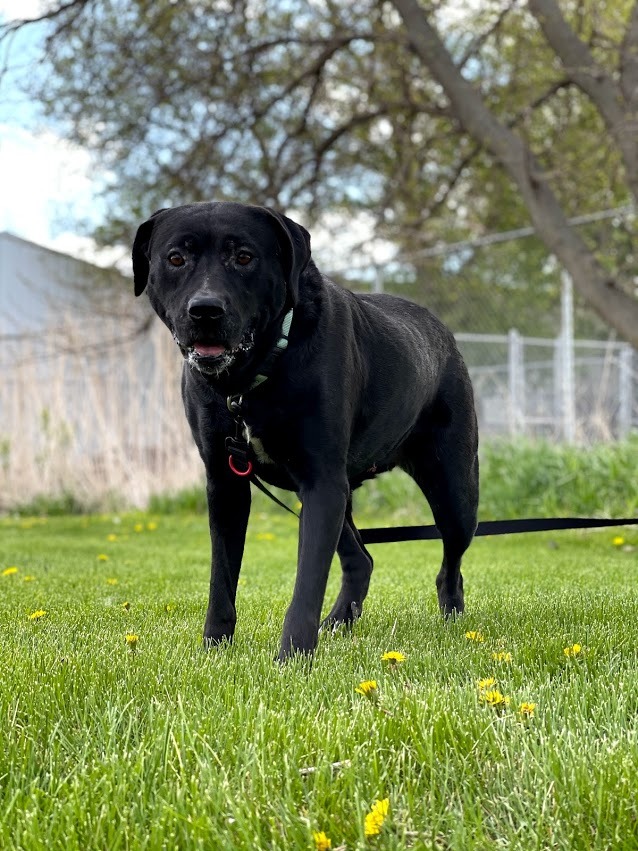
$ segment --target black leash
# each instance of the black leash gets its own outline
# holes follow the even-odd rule
[[[503,535],[545,531],[605,527],[625,525],[638,525],[638,518],[608,519],[600,519],[568,517],[564,518],[529,518],[508,520],[480,521],[474,536]],[[441,534],[435,525],[367,528],[359,530],[364,544],[369,544],[440,539]]]
[[[625,525],[638,525],[638,518],[604,519],[568,517],[564,518],[528,518],[479,522],[474,536],[491,536],[547,531],[609,527]],[[238,476],[248,478],[251,483],[280,507],[299,519],[299,515],[273,494],[260,480],[254,472],[249,442],[245,438],[245,425],[241,415],[241,405],[243,400],[241,396],[233,396],[227,398],[227,406],[235,421],[235,436],[226,438],[225,444],[230,468]],[[364,544],[371,544],[440,539],[441,535],[436,525],[421,525],[398,527],[372,527],[358,530]]]
[[[250,478],[251,483],[255,485],[259,490],[270,498],[275,503],[298,519],[300,519],[300,515],[275,496],[258,478],[254,473]]]

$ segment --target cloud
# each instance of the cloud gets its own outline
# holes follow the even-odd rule
[[[30,19],[36,17],[46,9],[47,4],[41,0],[0,0],[0,15],[7,20],[17,20]]]
[[[43,30],[42,24],[33,24],[20,29],[15,35],[0,46],[0,145],[0,230],[7,230],[20,237],[104,265],[113,261],[113,252],[97,252],[93,240],[77,233],[79,222],[94,226],[101,220],[103,210],[97,196],[106,176],[96,170],[87,151],[66,141],[50,130],[36,131],[39,120],[39,105],[29,96],[28,75],[40,58]],[[48,6],[40,0],[0,0],[0,20],[29,19],[42,13]]]

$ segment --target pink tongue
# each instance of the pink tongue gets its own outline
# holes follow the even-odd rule
[[[225,347],[221,345],[207,345],[196,343],[194,345],[194,349],[199,356],[206,356],[215,357],[220,355],[226,351]]]

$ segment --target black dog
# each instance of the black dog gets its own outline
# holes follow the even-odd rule
[[[187,418],[206,469],[212,555],[210,594],[203,638],[210,643],[232,638],[236,622],[235,600],[250,506],[249,464],[266,483],[295,491],[302,503],[297,574],[293,597],[285,619],[279,659],[298,651],[310,654],[316,646],[323,600],[332,557],[337,550],[343,570],[340,594],[323,625],[349,624],[361,613],[374,564],[352,520],[352,491],[364,480],[398,465],[414,478],[428,500],[443,541],[443,562],[436,581],[440,608],[445,615],[463,612],[461,559],[475,532],[478,495],[477,429],[470,380],[451,333],[428,310],[399,298],[383,295],[354,295],[323,276],[310,258],[310,236],[302,226],[267,208],[215,201],[159,211],[139,227],[132,250],[136,296],[147,287],[152,306],[173,335],[184,356],[182,391]]]

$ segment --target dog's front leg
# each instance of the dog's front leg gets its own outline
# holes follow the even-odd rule
[[[330,567],[343,525],[347,500],[348,486],[344,479],[343,484],[332,481],[322,481],[307,489],[299,488],[302,502],[297,573],[292,601],[285,616],[279,659],[284,662],[294,652],[311,654],[316,646],[322,606]]]
[[[236,622],[235,598],[242,559],[251,500],[249,482],[230,473],[226,464],[221,464],[215,475],[207,472],[207,494],[212,554],[209,601],[204,630],[204,642],[210,644],[220,643],[223,639],[232,640]]]

